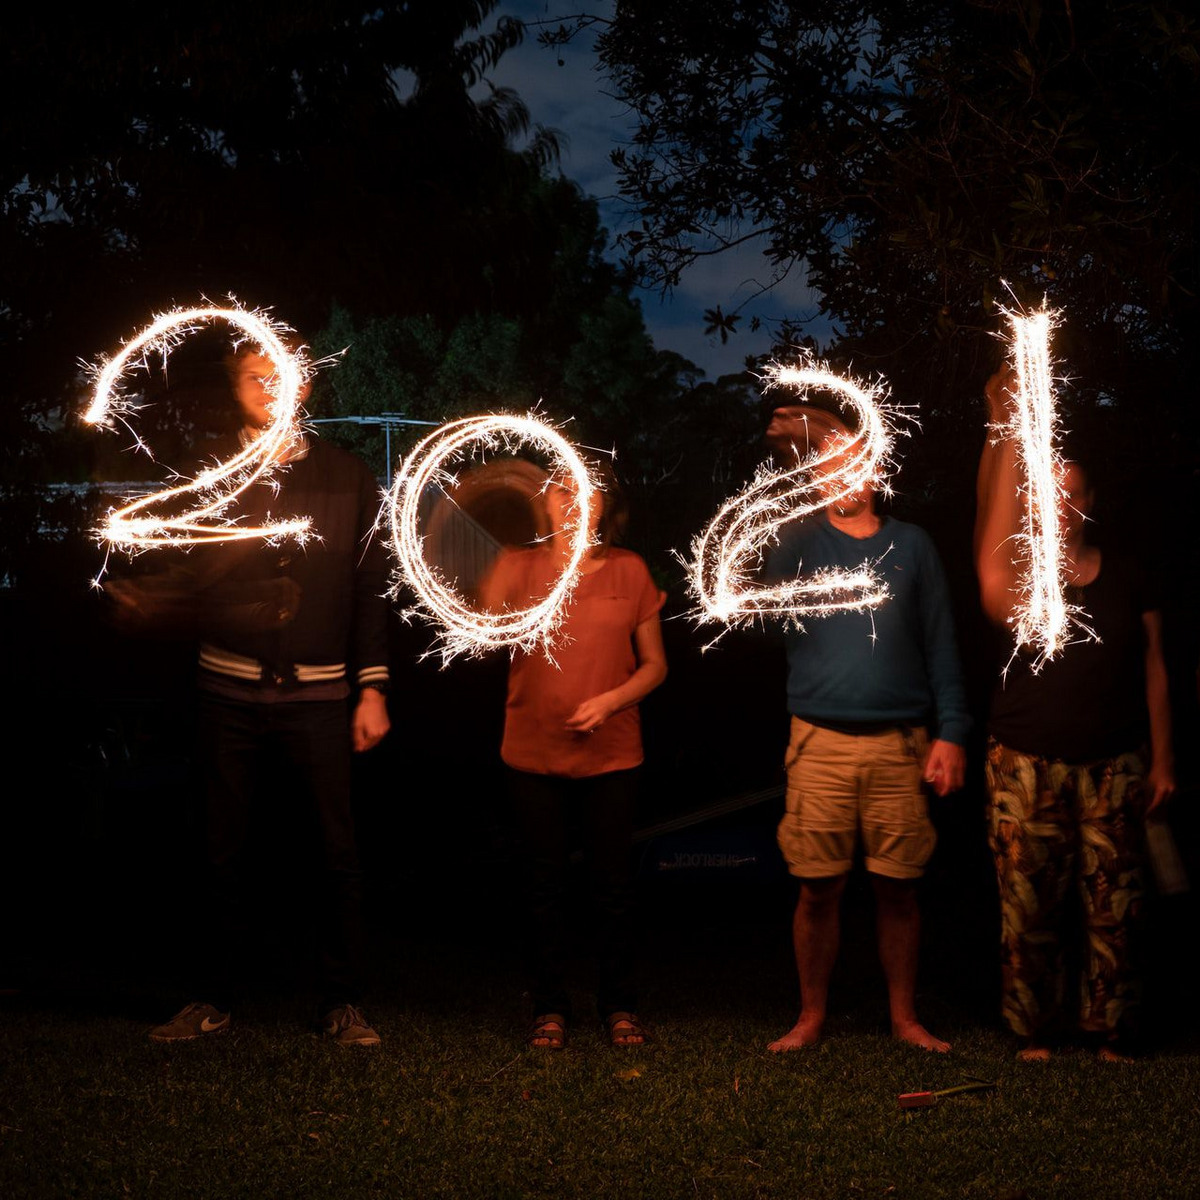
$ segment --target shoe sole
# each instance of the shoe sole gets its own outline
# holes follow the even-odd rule
[[[160,1044],[201,1040],[225,1033],[230,1026],[227,1024],[217,1029],[194,1033],[175,1035],[163,1035],[152,1033],[148,1034],[148,1039]]]

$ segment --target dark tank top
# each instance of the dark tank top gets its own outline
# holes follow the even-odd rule
[[[1083,607],[1081,618],[1100,638],[1088,641],[1083,633],[1034,675],[1031,666],[1034,656],[1021,652],[1012,658],[993,695],[988,731],[1001,743],[1020,752],[1077,763],[1109,758],[1139,747],[1146,737],[1143,613],[1159,608],[1142,570],[1132,559],[1104,549],[1098,576],[1087,587],[1068,589],[1067,602]]]

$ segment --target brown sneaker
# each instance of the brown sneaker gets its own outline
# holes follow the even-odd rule
[[[321,1021],[321,1030],[323,1037],[343,1046],[378,1046],[381,1041],[380,1036],[367,1022],[361,1011],[354,1006],[347,1004],[330,1010]]]
[[[196,1040],[209,1035],[223,1032],[230,1026],[231,1013],[222,1013],[210,1004],[194,1002],[186,1006],[167,1022],[152,1029],[148,1035],[151,1040],[162,1042],[175,1042]]]

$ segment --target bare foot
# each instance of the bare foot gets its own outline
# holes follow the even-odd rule
[[[1122,1054],[1111,1046],[1105,1045],[1100,1048],[1097,1052],[1097,1061],[1105,1063],[1132,1063],[1136,1061],[1132,1056],[1126,1054]]]
[[[1017,1060],[1023,1062],[1048,1062],[1051,1058],[1051,1051],[1049,1047],[1037,1044],[1031,1044],[1020,1049],[1016,1056]]]
[[[947,1053],[951,1048],[950,1043],[944,1041],[933,1036],[916,1020],[910,1022],[893,1024],[893,1037],[922,1049],[940,1053]]]
[[[769,1044],[767,1048],[770,1052],[777,1053],[791,1051],[815,1044],[819,1041],[823,1018],[804,1016],[803,1013],[793,1028],[781,1038]]]

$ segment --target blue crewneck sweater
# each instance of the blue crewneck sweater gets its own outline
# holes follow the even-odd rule
[[[827,616],[803,618],[802,629],[787,629],[789,712],[798,717],[831,724],[886,723],[928,725],[934,737],[963,746],[970,727],[947,584],[936,549],[927,534],[917,526],[885,517],[879,530],[869,538],[857,539],[836,529],[823,514],[787,527],[769,558],[768,571],[774,580],[831,568],[855,568],[869,560],[892,593],[880,607],[868,612],[837,612]]]

